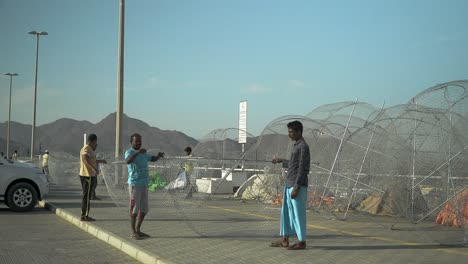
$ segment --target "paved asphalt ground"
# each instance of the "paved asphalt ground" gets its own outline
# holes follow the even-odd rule
[[[37,207],[32,212],[22,213],[17,213],[10,211],[6,206],[0,205],[0,263],[5,264],[61,264],[84,263],[88,264],[97,263],[128,264],[137,262],[132,258],[109,245],[82,231],[58,217],[56,215],[45,209]]]

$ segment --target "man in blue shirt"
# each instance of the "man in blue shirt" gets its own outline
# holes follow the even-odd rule
[[[141,232],[141,226],[145,216],[149,212],[148,199],[148,190],[149,176],[148,163],[149,161],[154,162],[165,156],[163,152],[159,152],[157,156],[152,156],[146,153],[146,149],[142,148],[142,136],[136,133],[131,136],[130,141],[132,147],[125,152],[125,157],[128,169],[128,179],[130,198],[130,214],[132,233],[132,238],[137,240],[143,238],[149,237],[149,235]]]

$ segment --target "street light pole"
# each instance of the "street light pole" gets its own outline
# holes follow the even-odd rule
[[[116,123],[116,130],[115,153],[115,157],[117,160],[120,156],[121,150],[120,144],[122,123],[123,109],[123,95],[124,73],[124,22],[125,4],[125,0],[120,0],[120,4],[119,33],[118,56],[118,73],[117,96],[117,100]]]
[[[48,35],[48,33],[47,32],[42,32],[32,31],[27,34],[36,35],[36,55],[35,76],[34,94],[33,101],[33,121],[32,126],[31,147],[31,162],[33,162],[34,154],[35,135],[36,117],[36,107],[37,87],[38,67],[38,63],[39,43],[39,36],[42,35]]]
[[[125,4],[125,0],[120,0],[119,17],[119,31],[118,54],[118,72],[117,95],[116,125],[115,142],[115,159],[118,160],[122,151],[120,146],[122,125],[123,107],[123,97],[124,75],[124,24]],[[115,166],[115,175],[114,184],[119,185],[119,180],[122,174],[122,166]]]
[[[11,157],[9,156],[10,142],[10,131],[11,113],[11,106],[12,88],[12,81],[14,76],[18,76],[18,74],[16,73],[7,73],[4,75],[6,75],[10,77],[10,81],[9,100],[9,110],[8,114],[7,137],[7,150],[6,148],[7,158]]]

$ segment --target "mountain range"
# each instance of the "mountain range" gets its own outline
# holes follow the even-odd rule
[[[102,152],[107,156],[113,156],[115,151],[115,126],[116,114],[112,113],[96,124],[86,121],[80,121],[67,118],[63,118],[47,124],[36,127],[36,135],[35,144],[36,154],[39,154],[39,149],[57,153],[62,152],[77,156],[84,142],[84,134],[88,134],[95,133],[98,137],[98,147],[96,152]],[[162,151],[169,155],[181,155],[184,153],[183,149],[188,146],[194,147],[199,141],[178,131],[162,130],[158,128],[149,126],[148,124],[138,119],[129,117],[124,114],[122,119],[121,146],[123,152],[130,147],[129,137],[134,133],[138,133],[142,136],[144,148],[154,150],[152,153]],[[31,137],[31,125],[27,125],[11,121],[10,155],[17,149],[20,156],[29,156]],[[0,123],[0,151],[6,152],[7,122]]]

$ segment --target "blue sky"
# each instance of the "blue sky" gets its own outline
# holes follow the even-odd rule
[[[125,113],[162,129],[177,130],[198,138],[217,128],[237,126],[239,100],[249,100],[248,131],[258,135],[265,125],[277,117],[290,114],[306,114],[318,106],[329,103],[359,99],[378,106],[385,100],[387,106],[407,102],[412,96],[426,88],[442,82],[468,78],[468,29],[466,20],[468,1],[461,0],[433,1],[375,1],[272,1],[248,0],[224,1],[210,0],[186,1],[126,0],[125,68]],[[13,72],[20,73],[14,82],[12,120],[30,124],[32,119],[32,100],[34,80],[35,38],[26,32],[33,30],[49,31],[49,35],[40,39],[37,124],[44,124],[63,117],[96,122],[116,110],[118,16],[119,0],[113,0],[47,0],[37,1],[15,0],[0,0],[0,73]],[[8,76],[0,77],[0,123],[8,119]]]

